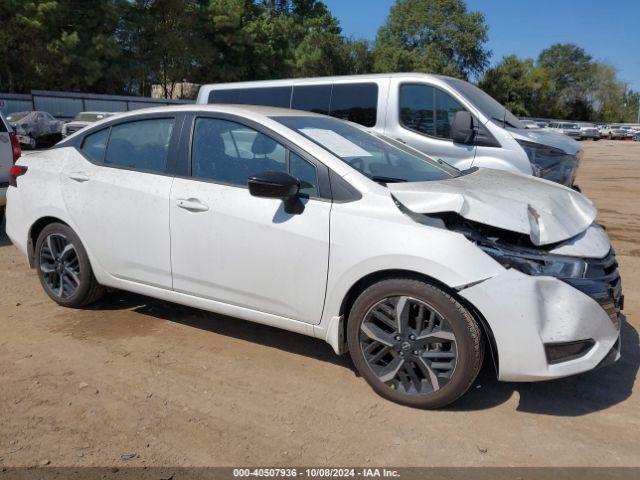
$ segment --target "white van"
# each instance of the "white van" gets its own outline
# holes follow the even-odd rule
[[[463,170],[473,167],[487,167],[538,176],[568,186],[573,186],[582,151],[580,144],[567,136],[547,131],[526,129],[519,119],[486,93],[466,81],[445,76],[416,73],[394,73],[216,84],[204,85],[199,92],[197,103],[268,105],[322,113],[361,124]]]

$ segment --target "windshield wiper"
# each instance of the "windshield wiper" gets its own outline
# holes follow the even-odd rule
[[[396,183],[407,182],[407,180],[398,178],[381,176],[371,176],[368,178],[370,178],[374,181],[384,183]]]

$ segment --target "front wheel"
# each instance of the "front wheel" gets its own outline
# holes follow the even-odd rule
[[[473,383],[481,367],[484,354],[484,341],[479,326],[469,312],[457,300],[437,286],[412,278],[391,278],[372,285],[357,298],[349,315],[347,336],[350,354],[358,371],[375,391],[385,398],[404,405],[420,408],[440,408],[453,402],[465,393]]]
[[[53,223],[46,226],[39,235],[36,244],[36,263],[41,284],[50,298],[60,305],[74,308],[86,306],[98,300],[104,292],[104,288],[95,279],[87,254],[79,238],[69,226],[59,223]]]

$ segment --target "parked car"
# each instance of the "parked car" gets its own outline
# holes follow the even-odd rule
[[[7,115],[7,119],[16,132],[20,143],[21,144],[33,149],[42,144],[52,145],[61,139],[61,133],[63,122],[56,119],[47,112],[41,111],[26,111],[22,112],[15,112]]]
[[[16,161],[21,154],[20,146],[16,134],[6,120],[1,111],[0,114],[0,224],[2,224],[4,217],[6,202],[6,194],[9,184],[9,177],[10,171]]]
[[[523,128],[532,129],[539,129],[540,127],[537,123],[531,120],[524,119],[520,119],[520,123],[525,127]]]
[[[111,112],[79,112],[72,121],[65,123],[62,127],[62,137],[64,138],[70,135],[95,122],[113,115]]]
[[[575,139],[581,139],[581,134],[580,129],[577,123],[563,122],[551,122],[547,128]]]
[[[485,348],[491,349],[500,381],[537,381],[581,373],[619,358],[622,291],[615,255],[605,230],[595,223],[596,210],[589,200],[572,189],[528,176],[492,169],[458,170],[382,134],[327,116],[272,107],[187,105],[132,112],[96,123],[50,149],[19,159],[8,194],[7,234],[35,269],[46,293],[61,306],[76,307],[92,304],[108,286],[285,329],[326,340],[338,354],[348,350],[359,373],[380,396],[413,407],[437,408],[455,401],[472,385],[483,361]],[[452,127],[469,120],[459,111]]]
[[[580,137],[581,140],[590,139],[595,141],[600,140],[600,133],[598,129],[594,124],[588,123],[579,123]]]
[[[633,136],[636,132],[637,131],[635,127],[627,125],[623,125],[619,127],[626,132],[624,136],[624,138],[632,138]]]
[[[600,131],[601,137],[605,137],[610,140],[615,139],[624,139],[627,135],[627,130],[620,125],[605,125]]]
[[[477,166],[531,174],[569,186],[573,185],[582,153],[580,145],[571,139],[553,132],[527,129],[516,117],[486,93],[466,81],[443,76],[414,73],[397,73],[233,83],[205,85],[200,88],[197,104],[254,104],[290,108],[325,114],[357,123],[404,143],[462,170]],[[464,126],[467,134],[454,137],[452,126],[457,112],[465,112],[469,124]]]

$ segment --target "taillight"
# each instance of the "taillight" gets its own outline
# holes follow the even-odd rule
[[[24,175],[27,171],[28,168],[25,166],[14,165],[10,168],[9,175],[9,182],[10,186],[17,187],[17,178],[20,176]]]
[[[9,134],[11,142],[13,159],[13,163],[16,164],[15,163],[21,155],[21,149],[19,140],[16,133],[14,132],[10,132]]]

